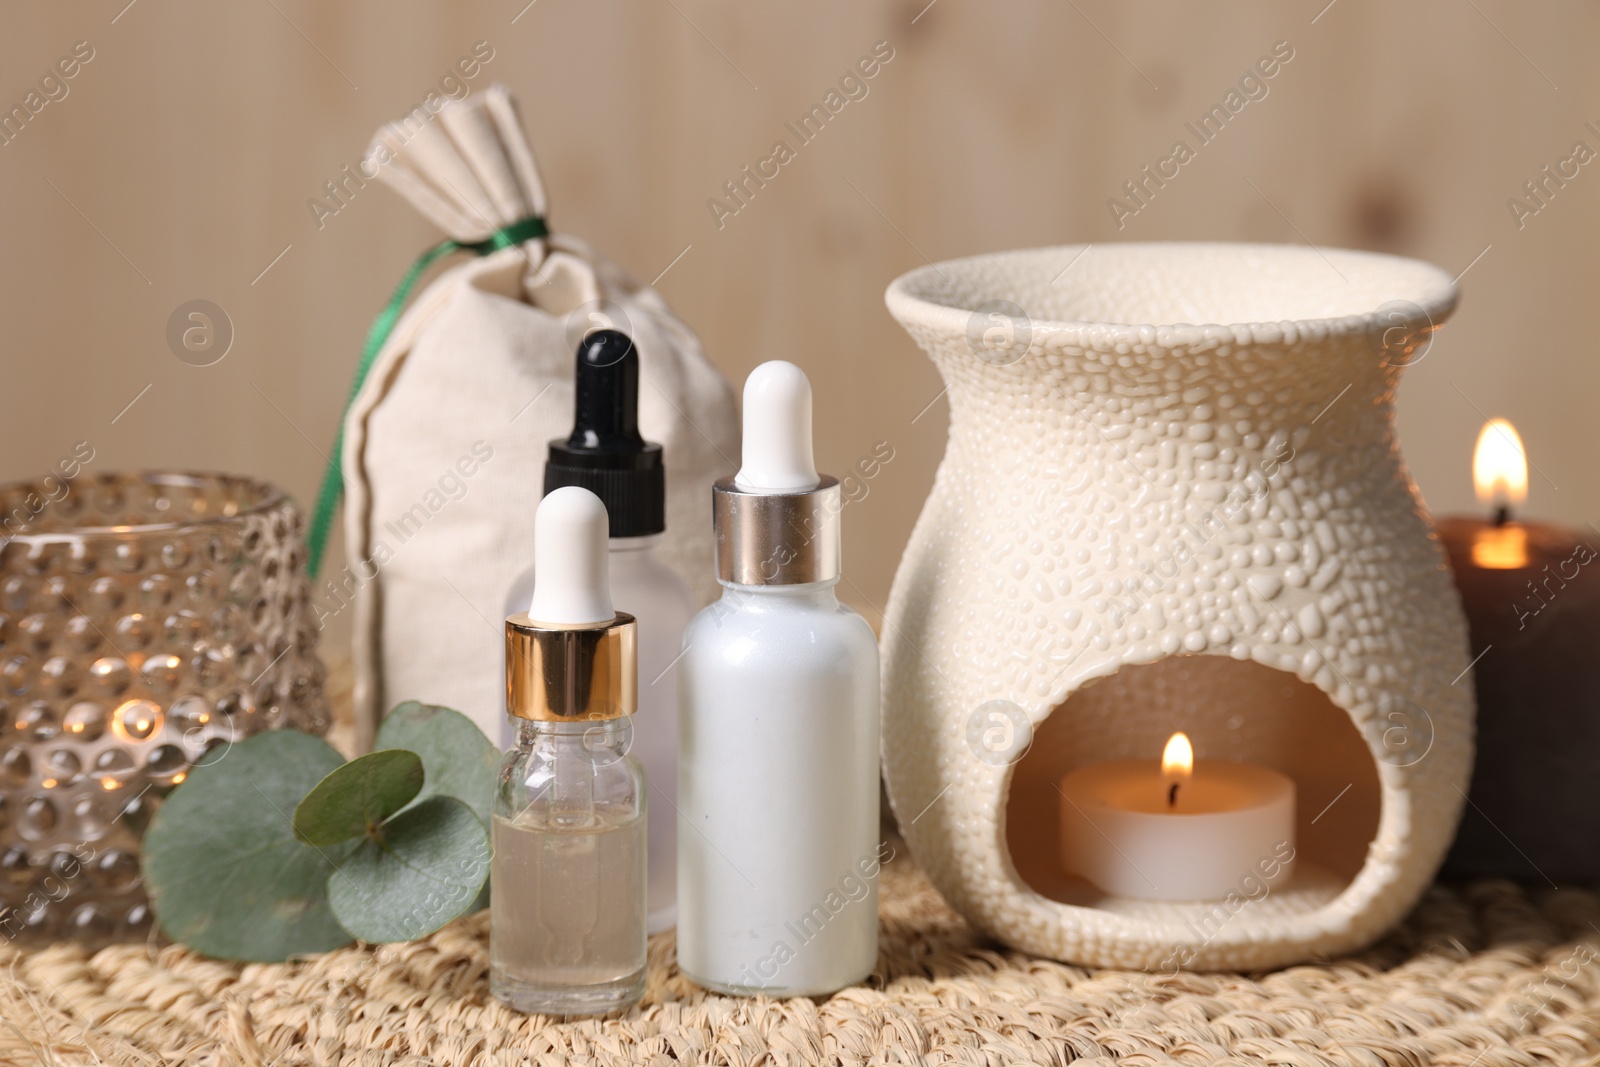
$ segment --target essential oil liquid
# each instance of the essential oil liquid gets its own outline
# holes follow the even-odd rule
[[[491,993],[514,1010],[547,1014],[599,1014],[633,1003],[642,993],[647,936],[645,899],[639,888],[644,883],[646,860],[646,822],[641,814],[620,822],[608,821],[602,808],[583,816],[531,809],[514,818],[494,817],[493,833],[491,943]]]

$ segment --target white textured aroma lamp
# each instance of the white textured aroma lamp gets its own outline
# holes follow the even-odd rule
[[[1267,968],[1361,947],[1399,920],[1428,885],[1454,834],[1471,766],[1473,701],[1466,629],[1456,593],[1397,449],[1392,402],[1401,367],[1420,358],[1457,299],[1450,277],[1430,265],[1372,253],[1228,244],[1129,244],[1054,248],[976,257],[917,269],[889,286],[887,307],[937,364],[950,392],[949,446],[895,581],[884,630],[884,753],[890,798],[914,853],[948,900],[984,931],[1019,949],[1083,964],[1157,969]],[[1108,896],[1062,868],[1059,843],[1062,775],[1092,762],[1155,758],[1175,730],[1186,731],[1200,757],[1262,764],[1290,776],[1299,794],[1293,877],[1275,883],[1242,869],[1237,892],[1217,901],[1179,902]]]

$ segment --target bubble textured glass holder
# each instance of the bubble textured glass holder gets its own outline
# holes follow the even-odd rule
[[[329,724],[298,513],[282,491],[258,481],[225,475],[144,472],[0,485],[0,825],[0,939],[33,943],[66,938],[92,944],[147,936],[151,918],[140,879],[139,842],[154,810],[203,753],[222,743],[281,726],[323,734]]]

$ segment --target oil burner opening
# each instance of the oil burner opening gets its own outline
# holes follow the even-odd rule
[[[1030,747],[1013,767],[1006,807],[1005,842],[1018,877],[1034,892],[1060,903],[1162,922],[1177,931],[1198,930],[1197,936],[1216,936],[1221,921],[1246,929],[1254,918],[1281,918],[1316,911],[1336,899],[1361,871],[1378,830],[1382,796],[1373,749],[1348,714],[1319,689],[1290,674],[1256,663],[1215,655],[1179,655],[1152,663],[1127,666],[1074,692],[1037,727]],[[1061,791],[1063,777],[1082,768],[1117,761],[1145,761],[1153,776],[1168,740],[1179,730],[1188,737],[1198,766],[1212,761],[1253,765],[1287,775],[1295,789],[1292,841],[1265,840],[1246,857],[1206,858],[1237,869],[1205,900],[1175,900],[1160,868],[1136,871],[1150,891],[1123,895],[1097,888],[1063,860],[1063,815],[1105,838],[1105,830]],[[1240,905],[1220,920],[1216,901],[1226,898]],[[1186,867],[1180,857],[1169,857],[1168,872]],[[1139,868],[1139,857],[1121,856]]]
[[[1431,328],[1448,316],[1457,296],[1451,277],[1430,264],[1377,253],[1350,250],[1225,243],[1131,243],[1054,247],[980,256],[912,271],[891,285],[887,301],[897,315],[965,329],[969,315],[998,312],[1018,317],[1030,328],[1094,324],[1101,327],[1302,322],[1344,323],[1381,311],[1385,327],[1398,323],[1391,313],[1404,309],[1406,319]]]

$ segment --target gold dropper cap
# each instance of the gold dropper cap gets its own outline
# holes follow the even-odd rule
[[[530,721],[559,722],[610,720],[632,715],[637,709],[637,626],[634,616],[619,611],[609,625],[555,627],[539,624],[526,613],[510,616],[505,623],[507,710],[511,716]]]

